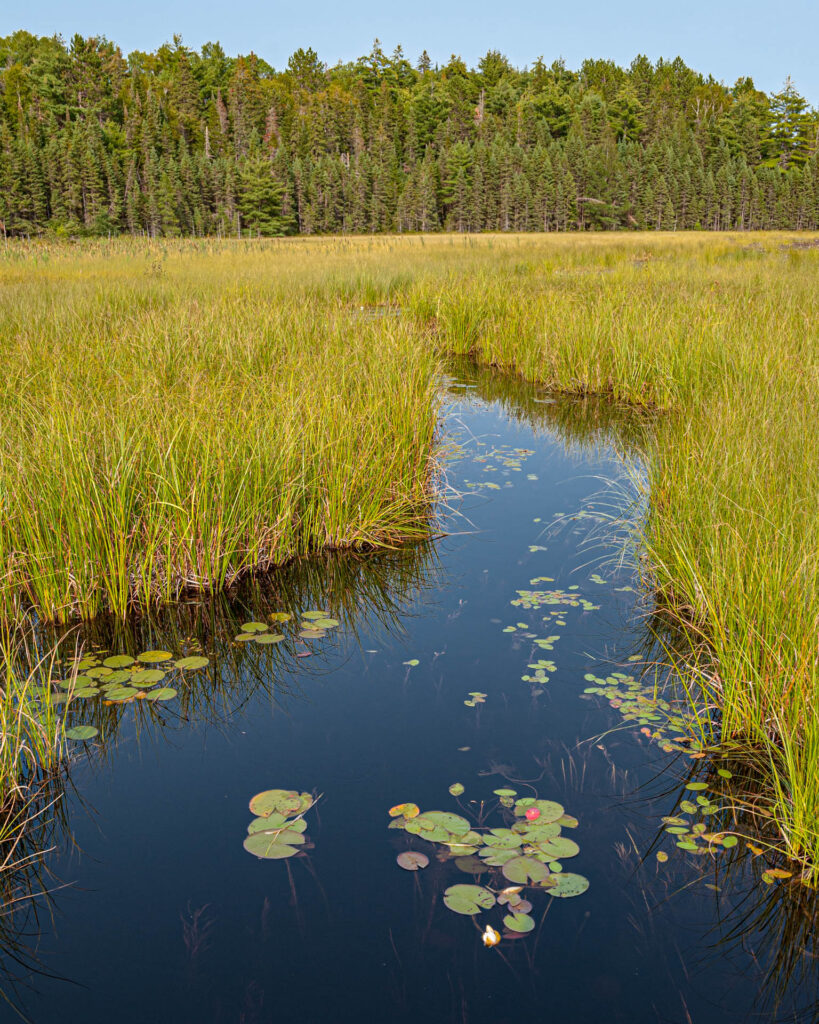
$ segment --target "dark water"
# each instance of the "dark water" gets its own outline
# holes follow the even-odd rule
[[[814,1020],[816,966],[805,951],[804,915],[784,886],[764,886],[750,857],[690,857],[663,838],[668,863],[655,860],[662,815],[673,814],[693,762],[661,751],[596,695],[584,695],[584,674],[635,670],[629,658],[646,653],[645,615],[635,578],[610,540],[634,514],[622,456],[644,427],[605,407],[548,402],[527,387],[463,370],[447,411],[448,429],[465,447],[448,468],[448,483],[468,496],[451,502],[450,535],[430,545],[366,558],[327,558],[274,578],[217,607],[185,606],[160,622],[138,622],[112,633],[101,623],[85,639],[115,651],[187,650],[194,637],[212,659],[209,671],[188,676],[177,701],[90,708],[83,719],[99,725],[102,739],[78,756],[49,832],[57,848],[47,859],[50,894],[5,919],[5,993],[30,1021],[138,1024],[149,1021],[261,1024],[274,1021],[519,1022]],[[474,919],[450,913],[441,900],[447,886],[473,879],[435,858],[423,872],[405,873],[394,862],[408,840],[388,827],[390,805],[412,800],[426,810],[474,811],[501,786],[561,803],[580,825],[569,833],[581,850],[564,868],[588,877],[590,890],[572,900],[532,895],[536,931],[490,950],[480,943],[480,929],[504,917],[497,907]],[[322,797],[309,813],[306,854],[284,861],[257,860],[243,849],[252,794],[275,786],[316,792]],[[240,623],[307,608],[327,608],[342,624],[302,659],[297,641],[266,647],[232,642]],[[519,590],[539,587],[577,593],[597,607],[560,608],[562,625],[542,622],[556,607],[530,611],[510,605]],[[543,686],[521,680],[539,657],[557,663]],[[552,651],[538,649],[526,634],[559,635]],[[464,706],[471,690],[487,694],[482,706]],[[447,788],[457,781],[466,787],[459,804]],[[0,1019],[18,1020],[9,1004]]]

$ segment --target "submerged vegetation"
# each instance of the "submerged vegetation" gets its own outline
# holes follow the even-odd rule
[[[643,576],[675,640],[660,632],[669,658],[696,697],[711,709],[703,742],[742,751],[764,783],[761,812],[774,824],[786,852],[816,872],[819,861],[819,816],[816,627],[819,620],[819,482],[813,438],[819,425],[816,403],[819,245],[813,237],[780,235],[434,238],[164,243],[118,240],[75,246],[10,244],[0,260],[0,347],[5,367],[0,452],[0,568],[7,621],[33,608],[39,618],[58,621],[163,604],[185,592],[227,589],[249,574],[321,548],[384,545],[430,534],[438,459],[435,424],[443,358],[466,355],[550,390],[644,410],[651,428],[623,434],[646,458],[648,512],[636,536]],[[519,601],[573,607],[569,595],[538,578]],[[536,687],[548,676],[550,661],[532,663]],[[594,413],[588,429],[598,431],[606,415]]]

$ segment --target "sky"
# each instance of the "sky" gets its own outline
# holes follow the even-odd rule
[[[22,28],[39,35],[106,35],[127,53],[135,49],[152,50],[178,33],[195,50],[208,41],[220,41],[228,54],[255,52],[279,70],[296,48],[312,46],[327,64],[351,60],[369,52],[376,36],[387,53],[400,44],[413,63],[425,48],[434,62],[445,63],[456,52],[471,66],[489,49],[499,49],[519,68],[542,56],[547,63],[561,57],[574,69],[587,57],[608,58],[626,66],[638,52],[655,59],[681,56],[688,65],[729,85],[741,76],[749,76],[766,92],[779,90],[787,75],[812,105],[819,106],[819,0],[791,0],[787,5],[763,0],[691,0],[670,4],[662,0],[505,0],[413,0],[404,4],[386,0],[311,0],[299,3],[271,0],[142,0],[138,3],[104,0],[32,0],[26,5],[4,0],[0,4],[0,37]]]

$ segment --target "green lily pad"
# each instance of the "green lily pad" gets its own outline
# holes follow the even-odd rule
[[[542,883],[550,875],[546,865],[531,857],[520,856],[506,862],[502,867],[502,872],[507,879],[515,884],[524,885],[530,883]]]
[[[209,666],[209,658],[202,656],[190,656],[179,660],[174,663],[176,668],[184,670],[198,670]]]
[[[458,815],[449,812],[435,811],[423,812],[423,818],[444,829],[448,832],[455,836],[460,836],[464,835],[470,831],[470,823],[464,818]]]
[[[164,671],[157,669],[142,669],[133,672],[129,676],[132,683],[137,684],[141,687],[146,686],[152,686],[164,679],[166,674]]]
[[[320,619],[328,617],[328,613],[323,611],[315,610],[309,610],[302,613],[302,618],[309,619]]]
[[[468,856],[459,856],[455,858],[454,862],[457,868],[464,873],[473,874],[479,874],[486,871],[488,868],[487,864],[478,857],[472,855]]]
[[[416,871],[425,868],[429,865],[429,859],[425,854],[415,851],[405,851],[397,856],[396,860],[399,866],[408,871]]]
[[[153,690],[145,695],[145,700],[158,701],[167,701],[177,697],[177,692],[174,688],[162,687],[156,690]]]
[[[560,898],[568,898],[577,896],[586,892],[589,887],[589,882],[587,878],[581,875],[567,872],[562,872],[553,877],[555,882],[547,889],[550,895]]]
[[[326,636],[326,632],[319,630],[305,628],[299,632],[299,636],[304,639],[320,639]]]
[[[104,682],[105,685],[115,684],[118,685],[129,682],[131,680],[133,673],[126,670],[115,670],[108,675],[101,678],[100,682]]]
[[[103,666],[113,669],[118,669],[125,668],[133,664],[134,660],[133,658],[127,655],[115,655],[105,659],[103,662]]]
[[[696,781],[687,783],[685,788],[691,791],[699,791],[707,789],[707,784],[703,782]]]
[[[98,696],[100,694],[100,690],[95,687],[83,687],[85,688],[76,689],[72,695],[76,698],[82,698],[87,699]]]
[[[331,618],[321,618],[319,619],[314,619],[313,624],[316,628],[325,630],[337,628],[340,624],[339,621]]]
[[[113,675],[113,669],[100,666],[88,669],[86,674],[92,679],[99,679]]]
[[[514,789],[502,788],[493,791],[495,795],[503,797],[513,797],[517,795],[517,793]]]
[[[427,820],[423,814],[417,817],[407,820],[404,825],[405,830],[409,833],[423,838],[431,842],[445,843],[453,839],[452,833],[440,826],[436,826],[433,822]]]
[[[524,841],[534,843],[541,843],[559,836],[561,830],[557,822],[541,824],[537,821],[532,823],[526,822],[517,823],[513,827],[513,831],[521,835]]]
[[[262,634],[256,634],[253,638],[255,643],[265,645],[275,644],[280,642],[285,639],[284,634],[264,633]]]
[[[495,896],[491,891],[481,886],[466,884],[456,884],[444,891],[444,902],[447,907],[457,913],[470,916],[476,914],[485,909],[491,909],[495,903]]]
[[[501,866],[518,857],[520,853],[515,849],[499,849],[486,847],[480,851],[479,854],[486,864],[493,866]]]
[[[569,838],[561,836],[557,836],[539,844],[539,848],[542,852],[547,854],[552,859],[566,859],[576,856],[580,851],[578,844]]]
[[[245,849],[250,853],[261,859],[282,859],[292,857],[298,852],[295,847],[277,841],[275,834],[263,833],[255,833],[246,837],[243,844]]]
[[[255,622],[249,622],[241,625],[241,631],[247,633],[255,633],[257,632],[262,633],[267,632],[268,628],[267,623]]]
[[[273,612],[269,617],[271,621],[276,622],[286,622],[292,620],[292,615],[287,612]]]
[[[556,824],[563,827],[570,828],[576,828],[579,826],[579,822],[577,818],[571,815],[564,813],[561,817],[557,819]]]
[[[506,850],[515,849],[521,846],[523,841],[520,835],[516,834],[508,829],[492,829],[489,833],[484,836],[484,841],[487,847]]]
[[[106,699],[117,702],[129,700],[136,696],[139,690],[133,687],[121,686],[117,686],[106,691]]]
[[[535,926],[535,921],[528,915],[524,913],[514,913],[505,916],[503,920],[504,924],[509,930],[520,933],[527,933],[533,930]]]
[[[138,655],[137,660],[141,663],[159,663],[171,660],[173,656],[171,652],[160,650],[151,650]]]
[[[449,791],[452,796],[458,796],[464,793],[465,787],[460,783],[454,783],[449,787]]]
[[[65,731],[65,735],[67,738],[80,741],[86,741],[91,739],[98,735],[98,728],[88,725],[79,725]]]
[[[273,812],[268,817],[260,816],[253,819],[248,827],[248,834],[252,834],[278,828],[284,828],[288,822],[285,816],[277,812]]]

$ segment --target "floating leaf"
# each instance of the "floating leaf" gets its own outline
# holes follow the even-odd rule
[[[399,866],[408,871],[416,871],[427,867],[429,863],[429,859],[425,854],[414,851],[407,851],[398,855],[396,859]]]
[[[565,872],[554,876],[556,883],[549,887],[548,891],[550,895],[560,898],[571,898],[585,893],[589,887],[589,880],[584,876],[572,873]]]
[[[470,825],[467,820],[459,815],[448,812],[436,811],[424,812],[423,818],[440,827],[455,836],[460,836],[464,835],[470,831]]]
[[[262,816],[254,818],[248,827],[248,834],[265,831],[278,828],[284,828],[288,820],[282,815],[277,812],[274,812],[267,817]]]
[[[722,846],[727,849],[736,846],[738,841],[737,837],[733,835],[728,835],[721,839]]]
[[[469,856],[460,856],[456,857],[454,862],[457,868],[461,871],[470,874],[479,874],[487,870],[487,864],[478,857],[471,855]]]
[[[87,675],[92,679],[99,679],[113,675],[113,670],[105,667],[95,667],[87,670]]]
[[[100,690],[94,687],[83,687],[85,688],[76,689],[72,695],[76,698],[90,698],[98,696],[100,692]]]
[[[482,909],[489,909],[495,905],[495,897],[492,892],[482,886],[465,884],[457,884],[450,887],[445,891],[443,899],[446,906],[456,913],[469,916],[479,913]]]
[[[152,686],[164,679],[166,674],[164,671],[157,669],[141,669],[130,674],[131,681],[141,686]]]
[[[159,663],[171,660],[173,656],[171,652],[160,650],[151,650],[138,655],[137,660],[142,663]]]
[[[465,787],[460,783],[454,783],[449,787],[449,791],[452,796],[458,796],[464,793]]]
[[[309,808],[312,804],[312,795],[305,793],[300,794],[296,791],[291,791],[280,789],[271,789],[257,794],[250,799],[249,808],[254,815],[262,817],[269,817],[276,811],[285,816],[301,813]]]
[[[145,695],[145,699],[155,701],[167,701],[177,697],[177,692],[175,689],[167,687],[162,687]]]
[[[517,793],[514,789],[502,788],[493,791],[495,795],[502,797],[513,797],[517,795]]]
[[[529,882],[536,883],[543,882],[549,875],[549,871],[543,863],[531,857],[519,856],[506,862],[502,867],[503,874],[511,882],[523,885]]]
[[[243,844],[245,849],[250,853],[262,859],[282,859],[292,857],[298,852],[295,847],[278,842],[274,834],[256,833],[246,837]]]
[[[479,856],[484,860],[486,864],[493,866],[501,866],[505,864],[509,861],[515,859],[519,856],[519,850],[515,849],[501,849],[490,847],[486,847],[480,851]]]
[[[284,634],[264,633],[262,634],[256,634],[253,638],[254,642],[258,644],[265,645],[275,644],[285,640]]]
[[[703,782],[696,781],[687,783],[685,788],[692,791],[699,791],[707,789],[707,785]]]
[[[176,668],[184,670],[198,670],[209,666],[209,658],[202,656],[190,656],[178,660],[174,663]]]
[[[136,696],[139,690],[133,687],[120,686],[106,690],[106,699],[117,702],[125,701],[131,699]]]
[[[110,675],[103,677],[105,685],[113,684],[117,684],[117,685],[129,682],[134,674],[135,673],[125,670],[115,670],[117,671],[112,671]]]
[[[578,844],[571,839],[561,836],[557,836],[539,844],[539,849],[548,856],[553,859],[566,859],[576,856],[580,851]]]
[[[421,811],[415,803],[404,803],[390,808],[389,813],[390,817],[402,816],[407,819],[411,819],[417,817]]]
[[[328,617],[328,612],[318,610],[309,610],[302,613],[302,617],[306,619],[320,619]]]
[[[292,620],[292,615],[287,612],[273,612],[269,617],[271,621],[278,622],[284,622]]]
[[[664,851],[661,850],[656,852],[656,858],[659,863],[664,863],[668,861],[668,854]]]
[[[520,933],[527,933],[533,930],[535,926],[535,922],[528,914],[516,912],[505,916],[503,920],[504,925],[512,931]]]
[[[729,779],[733,778],[733,774],[729,771],[725,769],[718,769],[717,774],[721,777],[725,779]]]
[[[268,627],[265,623],[255,622],[249,622],[241,625],[241,631],[247,633],[262,633],[267,632]]]
[[[103,662],[103,666],[113,669],[124,668],[134,664],[134,659],[127,655],[115,655],[105,659]]]
[[[98,735],[98,728],[88,725],[79,725],[65,731],[65,735],[67,738],[80,741],[86,741],[91,739]]]
[[[322,618],[313,620],[313,625],[318,629],[327,630],[336,628],[340,625],[339,621],[331,618]]]
[[[523,841],[520,835],[515,833],[508,829],[492,829],[490,833],[484,836],[484,841],[487,846],[496,849],[506,850],[515,849],[521,846]]]

